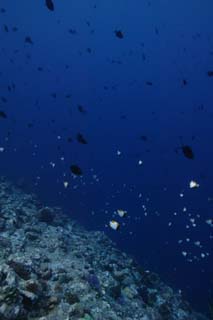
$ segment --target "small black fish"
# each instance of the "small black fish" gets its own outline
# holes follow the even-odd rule
[[[148,137],[144,135],[141,135],[140,138],[141,140],[146,141],[148,140]]]
[[[4,25],[4,30],[5,32],[9,32],[9,30],[7,26],[8,25]]]
[[[182,82],[184,86],[188,84],[188,81],[185,79],[183,79]]]
[[[5,112],[0,110],[0,117],[6,119],[7,117],[6,113]]]
[[[0,11],[1,13],[5,13],[7,11],[3,8],[1,8]]]
[[[6,98],[2,96],[1,99],[3,103],[7,103],[7,99]]]
[[[123,39],[124,37],[124,36],[121,30],[115,30],[115,33],[116,37],[120,38],[118,39]]]
[[[181,148],[183,153],[186,158],[190,159],[194,159],[194,154],[191,147],[187,145],[183,145]]]
[[[146,81],[146,85],[152,86],[154,84],[150,81]]]
[[[70,144],[73,140],[71,137],[68,137],[67,140]]]
[[[87,141],[86,140],[81,133],[78,133],[76,139],[77,137],[77,141],[82,144],[87,144]]]
[[[68,29],[69,33],[75,35],[73,34],[77,34],[77,31],[74,29],[69,29],[69,31]]]
[[[33,42],[30,36],[26,36],[25,39],[25,43],[33,44]]]
[[[54,11],[54,5],[52,1],[52,0],[45,0],[46,6],[50,11]]]
[[[74,174],[79,176],[83,174],[81,168],[77,165],[71,165],[70,168],[71,172]]]
[[[86,114],[86,111],[83,106],[79,105],[78,104],[78,109],[80,113],[82,113]]]
[[[208,71],[207,73],[209,77],[213,77],[213,70]]]

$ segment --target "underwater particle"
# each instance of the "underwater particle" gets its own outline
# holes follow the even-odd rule
[[[0,152],[4,152],[4,147],[0,147]]]
[[[71,137],[68,137],[67,140],[70,144],[73,140]]]
[[[119,39],[123,39],[124,37],[124,36],[121,30],[115,30],[114,32],[117,38],[118,37]]]
[[[117,221],[113,220],[112,219],[109,223],[109,226],[114,230],[118,230],[120,226],[120,225]]]
[[[141,161],[140,159],[138,162],[138,165],[142,165],[143,163],[142,159]]]
[[[52,167],[53,168],[54,168],[56,164],[52,162],[50,162],[50,164]]]
[[[52,1],[52,0],[45,0],[46,6],[50,11],[54,11],[54,5]]]
[[[25,39],[25,43],[33,44],[33,42],[30,36],[26,36]]]
[[[201,258],[205,258],[207,256],[203,253],[201,253]]]
[[[199,247],[201,245],[200,241],[195,241],[194,244]]]
[[[70,168],[71,172],[75,175],[79,176],[83,174],[82,170],[81,169],[78,165],[71,165]]]
[[[119,157],[121,155],[121,151],[120,150],[116,150],[118,151],[116,152]]]
[[[82,144],[87,144],[88,143],[81,133],[78,133],[76,137],[77,141]]]
[[[182,193],[179,194],[180,197],[184,197],[184,194]]]
[[[206,222],[206,223],[212,227],[213,227],[213,219],[209,218],[211,219],[207,219]]]
[[[185,258],[187,256],[187,252],[186,251],[182,251],[182,254]]]
[[[6,113],[4,111],[0,110],[0,118],[2,118],[6,119],[7,117]]]
[[[213,77],[213,70],[211,70],[207,72],[207,74],[209,77]]]
[[[67,188],[69,184],[67,181],[64,181],[63,184],[64,184],[64,188]]]
[[[194,154],[191,147],[187,145],[183,145],[181,148],[183,153],[186,158],[190,159],[194,159]]]
[[[192,180],[193,181],[190,181],[189,187],[192,188],[198,188],[200,186],[197,182]]]
[[[117,212],[120,217],[125,217],[127,215],[127,211],[122,209],[117,209]]]

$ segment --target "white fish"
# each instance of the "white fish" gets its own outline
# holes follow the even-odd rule
[[[126,216],[127,213],[128,212],[122,209],[117,209],[117,212],[120,217],[122,217]]]
[[[120,225],[117,221],[113,220],[112,219],[109,223],[109,226],[114,230],[118,230],[120,226]]]
[[[191,180],[189,184],[189,187],[192,188],[198,188],[200,186],[196,181],[192,180]]]
[[[67,188],[69,184],[67,181],[64,181],[63,183],[65,188]]]

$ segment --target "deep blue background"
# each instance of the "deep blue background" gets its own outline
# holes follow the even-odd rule
[[[60,206],[72,217],[89,229],[105,231],[122,249],[131,254],[146,268],[159,273],[163,279],[177,289],[182,289],[184,295],[197,310],[206,310],[212,287],[212,228],[206,224],[206,219],[212,218],[213,204],[207,197],[213,197],[212,145],[213,137],[213,77],[208,77],[207,72],[213,69],[213,1],[169,1],[163,0],[155,1],[123,0],[116,1],[54,0],[55,11],[51,12],[45,7],[44,0],[28,1],[0,0],[0,9],[5,8],[6,12],[0,12],[0,109],[7,114],[7,119],[0,118],[0,146],[6,149],[0,153],[0,174],[22,185],[28,190],[37,193],[44,203]],[[195,155],[195,160],[186,159],[181,150],[182,143],[191,146]],[[70,164],[78,164],[83,171],[83,176],[75,178],[69,170]],[[113,217],[122,223],[118,233],[106,226]],[[128,210],[127,218],[121,219],[113,213],[118,207]],[[79,131],[88,141],[87,145],[78,144],[75,137]],[[191,191],[188,183],[193,179],[200,183],[200,188]],[[115,34],[115,30],[121,30],[125,38],[119,39]],[[88,113],[83,114],[78,111],[78,105],[82,105]],[[190,218],[196,218],[196,227],[191,226]],[[31,37],[33,44],[25,43],[27,35]],[[201,241],[202,249],[194,245],[196,240]],[[65,189],[62,181],[69,181],[69,187]],[[187,259],[181,255],[182,250],[188,253]],[[202,260],[201,252],[210,254]],[[8,91],[13,82],[16,90]],[[147,136],[147,141],[140,140],[141,135]],[[67,142],[67,137],[72,137],[74,142]],[[139,160],[143,160],[143,166],[138,165]],[[75,34],[70,33],[69,29],[76,30]],[[121,155],[117,156],[117,150],[121,150]],[[147,85],[147,81],[152,82],[152,86]],[[178,240],[183,240],[183,244],[178,244]],[[186,261],[189,256],[193,262]],[[38,66],[44,69],[38,72]],[[15,33],[13,27],[19,28]],[[53,169],[51,162],[56,164]],[[183,84],[184,78],[188,84]],[[185,197],[180,197],[182,191]]]

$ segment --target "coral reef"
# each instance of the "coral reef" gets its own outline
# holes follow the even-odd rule
[[[2,178],[0,184],[0,320],[7,320],[99,320],[184,320],[207,319],[192,310],[187,302],[183,301],[181,295],[162,283],[157,275],[143,270],[130,258],[124,253],[120,252],[102,232],[89,232],[85,230],[61,212],[59,208],[50,208],[41,204],[34,195],[26,193]]]

